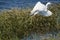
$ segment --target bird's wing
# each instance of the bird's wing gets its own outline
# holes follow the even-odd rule
[[[45,5],[40,2],[37,2],[32,11],[33,12],[37,10],[44,10],[45,6]]]

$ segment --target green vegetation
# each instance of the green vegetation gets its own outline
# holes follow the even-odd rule
[[[32,16],[29,15],[31,10],[30,8],[26,9],[17,9],[19,8],[15,9],[7,10],[2,10],[0,13],[0,40],[19,40],[25,36],[28,36],[31,32],[35,32],[38,33],[38,32],[43,34],[47,32],[54,32],[52,31],[57,32],[59,30],[60,30],[59,24],[60,25],[57,19],[59,17],[56,15],[60,13],[60,9],[59,11],[60,7],[60,6],[55,6],[57,5],[53,6],[52,4],[52,7],[48,10],[51,10],[53,13],[53,15],[49,17],[45,17],[37,14],[38,15]]]

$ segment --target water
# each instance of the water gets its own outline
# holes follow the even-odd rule
[[[56,2],[56,3],[60,2],[60,0],[0,0],[0,9],[8,9],[14,7],[23,7],[21,8],[26,7],[31,7],[35,5],[37,3],[35,2],[41,1],[43,3],[50,2],[48,1],[52,2]]]

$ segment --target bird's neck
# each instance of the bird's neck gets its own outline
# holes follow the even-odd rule
[[[47,10],[48,9],[48,5],[50,5],[48,2],[46,5]]]
[[[48,9],[48,5],[46,5],[46,9]]]
[[[48,4],[47,2],[46,7],[48,7],[49,3]]]
[[[47,2],[46,7],[46,11],[48,11],[48,6],[49,4]]]

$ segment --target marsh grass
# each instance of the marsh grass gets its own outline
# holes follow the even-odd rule
[[[54,32],[57,32],[58,30],[60,30],[60,27],[59,26],[60,24],[59,23],[57,23],[57,14],[58,14],[57,11],[60,9],[60,6],[57,6],[56,7],[52,5],[52,7],[49,10],[51,10],[53,12],[53,15],[48,17],[45,17],[38,14],[34,16],[30,16],[30,11],[33,9],[29,8],[28,9],[19,9],[19,8],[15,8],[10,10],[3,10],[0,12],[0,38],[1,40],[19,40],[25,36],[28,36],[32,32],[40,33],[43,34],[48,32],[53,32],[54,31]],[[60,13],[60,12],[59,12]],[[58,24],[58,25],[57,25]]]

